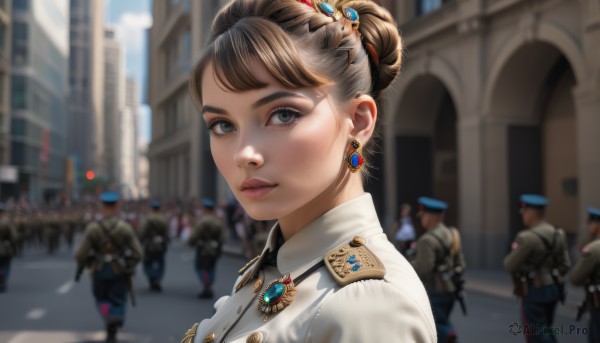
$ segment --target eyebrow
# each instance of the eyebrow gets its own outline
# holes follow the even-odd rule
[[[256,101],[252,106],[253,109],[263,106],[278,99],[286,97],[303,97],[296,93],[284,91],[279,91],[272,94],[266,96]],[[203,114],[209,112],[224,115],[228,115],[227,111],[221,108],[210,106],[203,106],[201,113]]]

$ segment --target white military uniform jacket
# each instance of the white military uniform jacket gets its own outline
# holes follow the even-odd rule
[[[280,246],[277,256],[277,267],[262,265],[268,253],[275,248],[280,232],[277,224],[272,228],[266,247],[258,259],[244,271],[232,296],[219,299],[215,304],[216,312],[212,318],[204,320],[190,329],[182,342],[198,343],[209,342],[312,342],[316,343],[333,342],[355,343],[362,342],[436,342],[436,330],[428,298],[422,283],[412,267],[387,239],[381,227],[370,194],[366,193],[331,210],[315,220]],[[359,279],[344,286],[336,280],[335,272],[324,265],[317,269],[296,285],[296,294],[290,305],[275,313],[271,313],[266,321],[264,313],[258,310],[259,299],[269,284],[287,274],[293,279],[340,251],[356,249],[347,243],[354,241],[379,259],[385,270],[378,279],[367,276],[371,272],[366,256],[357,250],[356,256],[363,257],[364,273]],[[345,268],[352,274],[352,269]]]

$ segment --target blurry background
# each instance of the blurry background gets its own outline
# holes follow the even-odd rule
[[[454,313],[459,335],[467,342],[498,337],[498,342],[523,341],[509,334],[508,326],[518,319],[517,303],[505,301],[511,298],[509,277],[499,268],[514,236],[521,228],[518,197],[521,193],[543,193],[549,198],[548,221],[566,230],[573,259],[587,238],[584,208],[600,206],[600,0],[379,0],[395,16],[405,44],[405,60],[400,79],[387,90],[379,103],[382,118],[380,152],[371,162],[377,168],[367,190],[372,193],[385,230],[398,218],[401,203],[416,205],[417,196],[430,195],[450,203],[446,221],[461,230],[468,267],[467,287],[472,293],[473,314],[466,318]],[[188,94],[188,76],[208,37],[211,21],[227,0],[0,0],[0,200],[16,211],[68,208],[92,201],[103,190],[117,190],[129,204],[124,210],[136,226],[143,220],[143,201],[149,197],[163,199],[174,237],[180,238],[198,215],[197,198],[216,198],[229,222],[230,240],[219,279],[222,294],[228,293],[236,271],[257,249],[253,240],[263,239],[269,225],[252,221],[241,213],[210,155],[208,133]],[[101,326],[93,307],[88,286],[71,288],[74,266],[69,248],[61,247],[55,255],[47,256],[42,240],[26,247],[27,254],[15,259],[10,292],[0,296],[0,342],[38,342],[40,331],[47,342],[92,341]],[[140,308],[131,310],[130,342],[176,342],[192,323],[211,313],[210,302],[197,307],[194,295],[198,286],[191,268],[191,253],[180,240],[169,253],[166,292],[160,299],[142,291]],[[582,293],[572,290],[569,303],[559,310],[557,324],[574,325],[574,314]],[[159,321],[158,313],[182,313]],[[568,341],[586,340],[583,336],[568,336]],[[244,223],[238,231],[231,218]],[[56,315],[68,303],[64,317]]]

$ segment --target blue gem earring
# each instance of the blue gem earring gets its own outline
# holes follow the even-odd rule
[[[364,163],[364,160],[359,150],[361,148],[361,144],[358,140],[354,139],[350,144],[351,150],[346,159],[348,168],[350,171],[354,173],[361,169]]]

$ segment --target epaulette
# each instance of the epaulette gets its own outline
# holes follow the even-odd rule
[[[247,263],[244,267],[243,267],[237,272],[241,275],[243,275],[242,279],[236,284],[235,288],[235,292],[237,292],[242,288],[252,279],[253,273],[251,272],[245,273],[252,267],[253,267],[256,262],[260,259],[261,255],[258,255]],[[246,273],[245,275],[243,274]]]
[[[352,241],[330,251],[324,257],[325,265],[332,276],[338,284],[342,287],[354,282],[367,279],[382,279],[386,272],[383,263],[378,259],[376,255],[365,246],[365,241],[363,237],[355,236]]]

